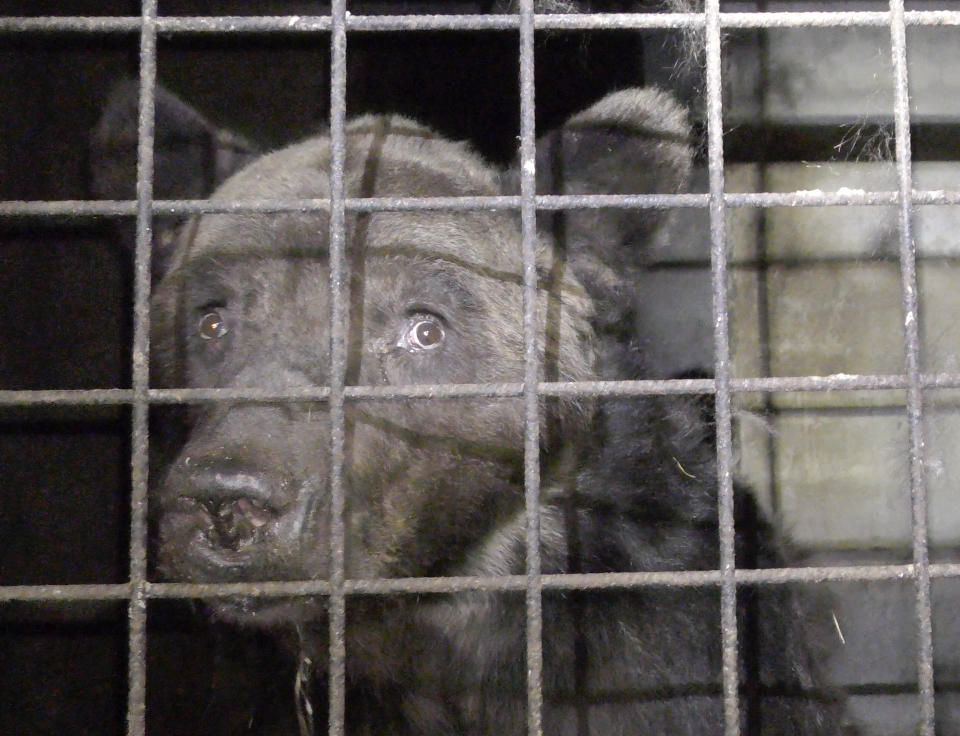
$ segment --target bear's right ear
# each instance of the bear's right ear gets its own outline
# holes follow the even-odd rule
[[[669,94],[653,88],[631,88],[610,94],[537,140],[537,194],[578,195],[624,195],[675,194],[685,190],[692,166],[693,149],[686,111]],[[601,332],[615,332],[628,341],[635,288],[633,274],[650,262],[650,252],[667,233],[668,212],[657,208],[586,208],[538,215],[538,226],[547,233],[590,295],[595,307],[595,328]],[[518,191],[519,172],[516,166],[506,175],[506,191]]]
[[[676,194],[686,189],[692,166],[693,150],[687,112],[671,95],[655,88],[631,88],[610,94],[568,120],[560,127],[548,133],[537,141],[537,193],[543,194],[580,195]],[[615,209],[572,209],[565,213],[564,247],[574,250],[590,249],[609,265],[633,265],[647,262],[650,236],[664,223],[666,212],[658,209]]]
[[[153,195],[155,199],[194,199],[206,197],[230,175],[257,156],[257,149],[242,137],[215,127],[195,109],[158,85],[155,100]],[[91,190],[98,199],[129,200],[136,197],[136,179],[139,83],[135,80],[125,80],[114,87],[99,121],[91,134],[90,150]],[[162,274],[173,244],[175,231],[183,218],[154,218],[153,274],[157,276]],[[127,223],[122,229],[124,242],[132,249],[132,227]]]

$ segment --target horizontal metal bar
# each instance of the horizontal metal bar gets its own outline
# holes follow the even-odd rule
[[[905,389],[908,385],[906,376],[897,374],[879,375],[834,374],[817,376],[732,378],[730,384],[733,393],[813,392],[835,390],[861,391]],[[713,378],[684,379],[560,382],[540,382],[536,391],[544,397],[589,397],[711,394],[715,391]],[[306,386],[279,391],[251,388],[206,388],[150,389],[147,396],[150,403],[156,405],[212,403],[219,401],[244,401],[266,403],[289,401],[326,401],[329,395],[327,387]],[[464,398],[506,398],[522,396],[522,383],[494,383],[490,384],[447,384],[392,386],[347,386],[344,390],[345,398],[353,400],[457,399]],[[63,390],[0,390],[0,407],[60,405],[120,405],[133,403],[134,397],[131,389],[67,389]],[[923,389],[960,388],[960,373],[921,374],[920,382]]]
[[[535,29],[544,30],[609,30],[630,29],[639,30],[700,28],[705,24],[702,15],[694,13],[586,13],[582,14],[537,14],[533,16]],[[519,30],[520,16],[511,14],[491,15],[438,15],[354,16],[348,19],[348,30],[355,31],[450,30]]]
[[[329,211],[330,200],[325,198],[307,199],[234,200],[229,201],[193,200],[154,200],[153,213],[157,215],[228,214]],[[475,196],[471,197],[375,198],[353,198],[344,200],[346,210],[356,212],[443,210],[520,210],[520,196]],[[648,194],[641,195],[540,195],[536,201],[538,208],[548,210],[615,207],[620,208],[672,208],[705,206],[705,194]],[[66,200],[60,201],[0,201],[0,216],[132,216],[135,212],[135,201]]]
[[[119,584],[14,585],[0,585],[0,602],[25,601],[78,601],[101,600],[129,600],[133,594],[133,588],[129,583]]]
[[[888,11],[794,11],[796,12],[728,13],[720,13],[720,26],[725,29],[776,28],[868,27],[890,27],[891,15]],[[960,25],[960,11],[911,11],[904,14],[907,26],[953,26]]]
[[[509,575],[345,580],[344,590],[347,595],[381,595],[476,592],[524,592],[527,583],[525,575]],[[892,565],[850,565],[734,570],[734,579],[738,585],[769,585],[835,582],[857,582],[912,579],[917,573],[917,566],[910,564]],[[656,587],[693,587],[716,586],[722,582],[719,570],[668,571],[562,574],[542,574],[543,590],[590,590]],[[322,580],[266,581],[242,583],[145,583],[145,596],[152,599],[205,599],[231,596],[276,597],[304,595],[326,596],[329,592],[329,584]],[[133,593],[130,584],[49,585],[0,586],[0,602],[25,601],[71,601],[128,599]],[[929,567],[930,578],[960,578],[960,563],[931,563]]]
[[[859,189],[841,188],[835,191],[805,190],[778,193],[774,192],[742,193],[724,193],[724,201],[727,206],[733,208],[760,207],[764,208],[785,207],[881,206],[896,205],[899,201],[899,193],[891,191],[871,191]],[[960,204],[960,190],[917,190],[912,193],[911,197],[914,204],[946,205]]]
[[[291,15],[287,16],[218,16],[158,17],[155,24],[157,33],[163,35],[190,34],[282,33],[295,34],[330,32],[330,17],[321,15]],[[432,31],[515,31],[519,29],[519,16],[511,14],[425,15],[353,15],[346,18],[347,30],[355,32]],[[694,13],[585,13],[581,14],[539,14],[533,17],[538,30],[638,30],[703,28],[704,16]],[[799,11],[794,12],[740,13],[719,13],[720,26],[725,29],[855,27],[889,27],[890,13],[883,11]],[[139,32],[142,19],[131,16],[91,16],[28,17],[0,16],[0,33],[34,33],[133,34]],[[907,26],[960,26],[960,10],[906,11],[904,19]]]
[[[44,16],[36,17],[2,16],[0,20],[0,33],[56,33],[99,34],[124,33],[130,34],[139,33],[142,19],[138,16]]]
[[[329,581],[324,580],[277,581],[265,580],[261,581],[224,583],[150,583],[147,587],[147,594],[150,598],[173,599],[192,598],[196,599],[217,598],[241,595],[255,597],[278,597],[300,595],[328,596],[331,588]]]
[[[727,206],[735,208],[764,207],[893,206],[899,202],[898,192],[840,189],[836,191],[807,190],[790,192],[728,193],[723,196]],[[587,209],[655,209],[704,208],[708,205],[709,194],[684,194],[608,195],[538,195],[535,199],[537,210],[548,211]],[[198,214],[238,214],[329,211],[329,199],[306,199],[213,201],[209,200],[155,200],[151,207],[155,216],[178,216]],[[346,211],[360,212],[399,211],[438,211],[519,210],[521,198],[510,196],[478,197],[354,198],[345,200]],[[136,215],[136,202],[117,200],[32,200],[28,201],[9,200],[0,202],[0,217],[119,217]],[[912,203],[922,205],[960,205],[960,190],[915,190],[911,195]]]
[[[9,217],[72,217],[135,216],[137,204],[135,200],[129,201],[94,200],[30,200],[24,201],[8,200],[0,202],[0,216]]]
[[[0,407],[11,406],[93,405],[121,405],[133,403],[133,391],[128,389],[45,389],[43,390],[0,390]]]

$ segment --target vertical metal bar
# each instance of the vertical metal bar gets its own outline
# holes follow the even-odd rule
[[[710,220],[715,358],[717,455],[719,502],[718,506],[720,543],[722,664],[724,703],[724,733],[728,736],[739,735],[738,669],[734,538],[734,522],[732,470],[732,438],[727,285],[727,255],[726,251],[723,152],[721,56],[721,32],[719,16],[719,0],[705,0],[705,17],[708,149],[708,160],[710,199],[709,210]]]
[[[344,733],[345,702],[345,637],[344,548],[345,544],[344,515],[345,498],[343,473],[345,432],[344,403],[344,386],[346,367],[346,330],[345,247],[344,171],[346,152],[345,130],[346,96],[346,0],[333,0],[331,7],[331,93],[330,126],[331,151],[330,174],[330,250],[331,326],[330,350],[331,356],[329,410],[331,432],[330,439],[331,468],[330,477],[331,508],[329,624],[329,712],[328,731],[331,736],[339,736]]]
[[[759,207],[757,230],[756,268],[759,340],[761,375],[773,376],[772,336],[773,332],[770,285],[769,209]],[[757,104],[762,119],[768,109],[771,78],[770,32],[765,29],[753,30],[756,40],[758,69],[757,92]],[[777,447],[776,431],[764,432],[764,452],[769,489],[770,510],[773,518],[780,518],[782,489],[778,478]],[[772,427],[776,428],[780,413],[771,392],[764,392],[763,397],[764,420]],[[762,162],[759,166],[759,191],[769,191],[769,166]],[[756,6],[757,12],[769,12],[768,0],[758,0]]]
[[[525,354],[524,396],[525,414],[524,452],[524,474],[526,514],[526,634],[528,735],[539,736],[543,733],[542,714],[542,672],[543,664],[542,641],[542,600],[539,503],[540,470],[539,465],[539,403],[537,391],[539,376],[539,362],[537,352],[537,293],[536,244],[537,240],[535,199],[536,185],[534,51],[534,9],[532,0],[521,0],[519,7],[520,119],[521,214],[523,279],[523,319]]]
[[[132,385],[133,389],[131,455],[130,597],[129,604],[127,732],[129,736],[141,736],[145,733],[146,647],[147,602],[145,595],[147,540],[147,495],[149,438],[148,434],[149,340],[150,261],[152,241],[152,203],[154,120],[156,69],[156,0],[144,0],[142,4],[142,21],[140,39],[140,60],[136,191],[137,205],[134,271],[134,321],[132,355]]]
[[[896,152],[899,189],[900,256],[904,314],[905,364],[908,383],[907,396],[910,479],[912,506],[913,551],[916,597],[918,682],[920,702],[920,735],[930,736],[934,734],[934,676],[927,523],[927,504],[924,465],[924,442],[922,421],[923,395],[920,379],[920,346],[915,244],[912,229],[912,156],[910,134],[909,98],[905,24],[903,0],[890,0],[891,42],[894,82]]]

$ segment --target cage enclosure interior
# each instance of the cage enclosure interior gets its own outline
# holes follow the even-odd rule
[[[35,734],[454,734],[960,734],[960,362],[960,291],[960,4],[954,0],[385,0],[321,2],[8,0],[0,11],[0,420],[0,732]]]

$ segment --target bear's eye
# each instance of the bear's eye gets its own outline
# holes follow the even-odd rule
[[[207,340],[213,340],[218,339],[226,335],[229,329],[220,311],[213,310],[203,315],[200,319],[197,326],[197,332],[202,339]]]
[[[444,330],[439,320],[433,317],[416,317],[412,322],[401,340],[402,346],[412,351],[422,351],[435,349],[441,345],[445,337]]]

